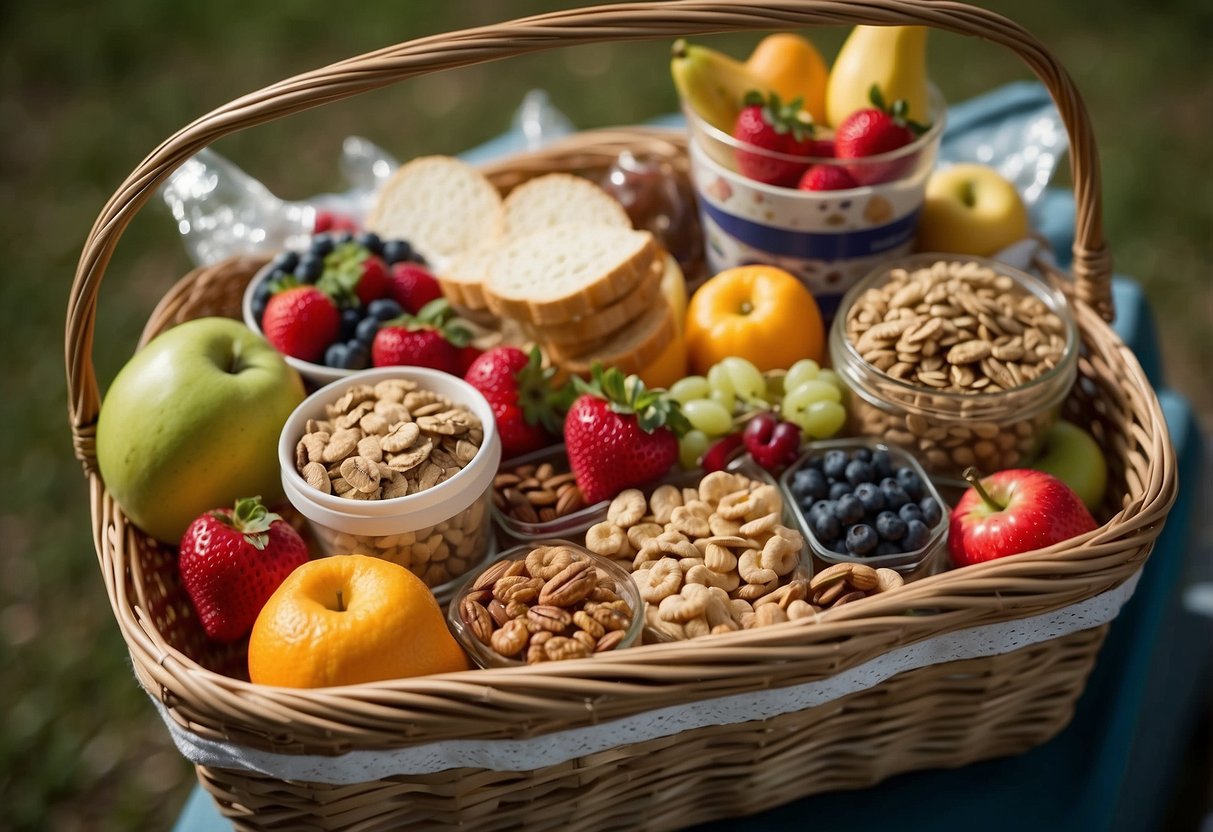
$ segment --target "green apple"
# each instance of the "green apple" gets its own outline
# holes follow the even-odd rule
[[[918,246],[922,251],[956,253],[988,257],[1027,236],[1029,232],[1028,214],[1022,199],[1013,185],[994,169],[984,165],[968,163],[955,165],[935,171],[928,180],[917,233]]]
[[[108,491],[135,524],[156,539],[176,545],[191,520],[208,510],[233,504],[237,498],[260,495],[268,504],[282,495],[277,449],[279,430],[306,395],[301,378],[269,343],[239,322],[228,318],[203,318],[183,323],[159,335],[133,356],[121,370],[107,392],[98,419],[96,437],[98,466]]]
[[[1108,474],[1104,452],[1089,433],[1071,422],[1059,419],[1046,434],[1036,457],[1025,466],[1055,476],[1077,493],[1088,509],[1094,512],[1102,502],[1107,488]]]

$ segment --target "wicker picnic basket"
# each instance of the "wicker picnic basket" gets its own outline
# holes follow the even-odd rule
[[[1131,592],[1176,494],[1176,464],[1159,404],[1138,362],[1111,329],[1110,260],[1102,237],[1099,172],[1091,124],[1073,83],[1041,43],[1014,23],[987,11],[941,0],[776,0],[758,6],[743,0],[670,0],[567,11],[405,43],[286,80],[226,105],[176,133],[141,163],[106,205],[85,244],[70,298],[65,332],[72,433],[89,482],[95,543],[106,588],[138,678],[206,787],[236,827],[251,829],[368,829],[463,825],[472,828],[664,829],[758,811],[812,793],[868,786],[896,773],[1018,753],[1045,741],[1066,725],[1115,612]],[[421,74],[561,46],[718,32],[852,24],[922,24],[999,43],[1019,54],[1051,90],[1069,131],[1077,217],[1071,297],[1084,348],[1068,414],[1091,426],[1108,455],[1112,481],[1102,528],[1053,547],[919,580],[900,590],[835,609],[819,617],[687,643],[648,646],[598,658],[313,691],[259,687],[244,681],[240,648],[217,649],[203,640],[177,583],[174,551],[155,543],[128,522],[97,473],[94,435],[100,400],[91,353],[100,280],[126,224],[177,166],[225,134]],[[685,165],[685,141],[675,133],[626,128],[575,135],[538,153],[501,161],[487,171],[503,189],[550,170],[600,173],[623,148],[655,151]],[[261,259],[239,258],[190,273],[159,305],[148,324],[145,338],[184,319],[215,314],[238,317],[240,293]]]

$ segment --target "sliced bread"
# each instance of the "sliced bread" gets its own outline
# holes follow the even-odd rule
[[[656,242],[650,232],[604,226],[571,223],[559,225],[506,242],[491,259],[484,283],[484,294],[490,309],[500,316],[509,316],[539,326],[569,322],[588,315],[622,298],[649,274],[653,261],[660,256]]]
[[[434,269],[434,274],[444,294],[453,305],[473,312],[488,311],[488,306],[483,289],[483,282],[492,258],[496,256],[499,243],[495,241],[483,243],[472,249],[449,259],[446,265]]]
[[[616,367],[625,374],[638,373],[661,355],[671,339],[678,337],[673,311],[664,297],[660,295],[641,317],[606,341],[598,349],[584,353],[574,358],[558,359],[552,355],[553,362],[572,374],[585,376],[589,374],[595,361],[606,367]]]
[[[592,349],[601,341],[627,326],[642,315],[660,292],[664,257],[654,261],[649,276],[643,279],[621,299],[588,315],[564,323],[539,326],[529,325],[523,328],[546,344],[555,345],[569,355],[573,355],[577,349]]]
[[[453,258],[499,236],[501,227],[502,201],[497,189],[474,167],[456,158],[444,156],[428,156],[414,159],[397,170],[382,187],[366,218],[365,227],[385,238],[407,239],[427,260],[432,267],[441,269]]]
[[[503,234],[508,238],[518,237],[565,223],[578,223],[602,225],[631,229],[633,225],[621,204],[590,180],[565,173],[551,173],[530,180],[511,191],[503,202]]]

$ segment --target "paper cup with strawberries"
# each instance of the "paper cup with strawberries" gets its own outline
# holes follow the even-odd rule
[[[705,238],[706,259],[712,273],[739,266],[759,263],[778,266],[797,276],[813,293],[825,317],[831,318],[846,290],[880,261],[912,250],[928,177],[933,170],[947,110],[939,92],[931,88],[931,123],[918,125],[905,119],[899,102],[885,102],[877,93],[871,107],[857,112],[834,129],[813,125],[801,109],[772,96],[747,97],[730,133],[704,119],[695,108],[684,102],[690,139],[689,154]]]

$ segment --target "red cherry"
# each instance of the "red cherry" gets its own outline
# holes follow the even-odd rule
[[[796,425],[778,420],[773,414],[762,412],[750,419],[743,432],[743,437],[746,448],[758,464],[769,470],[774,470],[787,465],[796,459],[800,446],[800,430]]]
[[[734,452],[743,444],[742,434],[738,433],[723,437],[710,446],[705,453],[701,462],[701,467],[707,472],[724,470]]]

